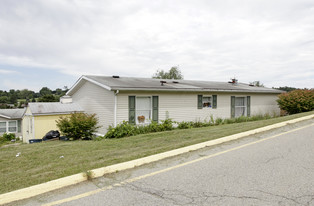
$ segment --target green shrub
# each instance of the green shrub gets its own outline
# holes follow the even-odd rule
[[[160,121],[163,122],[159,125],[162,132],[163,131],[169,131],[174,129],[173,124],[174,122],[172,120],[168,118],[169,119],[163,120]]]
[[[195,121],[197,122],[192,122],[192,127],[196,128],[205,127],[207,124],[200,121]]]
[[[216,118],[215,123],[215,125],[219,125],[224,123],[224,120],[221,118]]]
[[[99,127],[97,126],[98,122],[98,119],[96,118],[96,114],[77,113],[73,113],[69,116],[61,117],[55,122],[57,122],[57,126],[63,135],[67,136],[70,139],[76,140],[78,139],[89,140],[93,138],[93,133],[95,133]]]
[[[10,141],[14,139],[15,139],[15,134],[13,133],[4,133],[2,137],[3,137],[5,141]]]
[[[243,116],[235,118],[226,119],[218,118],[215,121],[212,117],[209,122],[205,122],[197,121],[196,122],[190,121],[175,122],[170,119],[162,120],[160,124],[156,122],[152,122],[148,125],[131,125],[126,120],[116,126],[117,127],[109,126],[105,138],[119,138],[123,137],[156,132],[167,131],[175,129],[173,125],[174,123],[178,124],[177,129],[186,129],[203,127],[216,125],[237,123],[249,121],[253,121],[271,118],[271,115],[259,115],[257,116],[247,117]]]
[[[310,111],[314,110],[314,89],[308,90],[309,89],[305,89],[301,90],[296,90],[286,93],[281,94],[279,95],[279,99],[277,100],[278,104],[281,109],[286,111],[290,114],[294,114],[304,112]]]
[[[126,121],[124,121],[116,126],[117,127],[110,126],[108,127],[107,132],[105,136],[105,138],[119,138],[141,134],[142,134],[165,131],[173,130],[173,124],[174,122],[170,119],[160,121],[163,123],[159,124],[156,122],[152,122],[148,125],[134,125],[130,124]]]
[[[178,123],[178,128],[181,129],[188,129],[193,128],[193,122],[183,121]]]

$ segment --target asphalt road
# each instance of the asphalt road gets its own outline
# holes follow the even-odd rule
[[[64,189],[30,199],[14,203],[14,205],[109,205],[117,206],[124,205],[224,205],[314,205],[314,119],[297,124],[289,126],[269,132],[256,135],[236,141],[212,147],[131,170],[120,172]]]

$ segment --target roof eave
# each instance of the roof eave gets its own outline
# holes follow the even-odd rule
[[[33,116],[38,116],[53,115],[62,115],[76,113],[83,112],[85,111],[72,111],[70,112],[60,112],[52,113],[54,112],[46,113],[32,113]]]
[[[83,76],[80,77],[79,80],[77,80],[75,84],[70,88],[68,92],[66,92],[66,96],[67,95],[71,96],[72,93],[75,89],[81,82],[85,80],[97,85],[101,87],[110,91],[112,90],[111,87],[108,86],[100,83],[87,77],[83,75]]]
[[[239,93],[266,93],[279,94],[283,93],[280,91],[270,91],[260,90],[262,91],[254,90],[232,90],[210,89],[187,89],[163,88],[135,88],[115,87],[111,89],[113,90],[128,91],[161,91],[184,92],[219,92],[228,93],[232,92]]]

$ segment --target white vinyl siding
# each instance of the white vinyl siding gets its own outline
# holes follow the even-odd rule
[[[87,81],[72,95],[73,102],[77,103],[83,108],[84,112],[91,114],[96,114],[99,121],[99,128],[97,133],[105,134],[109,125],[114,125],[114,91],[109,91],[101,87]]]
[[[214,110],[201,110],[197,109],[197,93],[181,93],[159,92],[128,92],[120,91],[117,97],[117,123],[121,123],[123,120],[128,121],[128,96],[159,96],[159,106],[158,110],[159,116],[159,121],[166,119],[168,114],[168,117],[175,121],[209,121],[211,116],[211,115],[215,118],[219,117],[226,118],[230,116],[230,99],[229,101],[230,95],[223,95],[218,94],[218,98],[217,102],[218,108]],[[211,94],[206,94],[205,92],[204,96],[211,96]]]
[[[249,95],[249,94],[246,96],[251,96],[251,116],[263,114],[275,115],[279,115],[280,114],[280,110],[276,101],[278,98],[278,94],[259,94]]]

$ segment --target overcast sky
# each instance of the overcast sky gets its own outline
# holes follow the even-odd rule
[[[159,69],[168,70],[173,66],[178,66],[186,79],[216,81],[229,81],[231,77],[236,77],[241,82],[247,83],[258,80],[268,87],[288,86],[302,88],[314,88],[314,0],[163,0],[89,0],[0,0],[0,90],[19,89],[25,88],[37,91],[44,86],[54,89],[66,86],[71,87],[80,76],[86,74],[132,76],[149,78]]]

